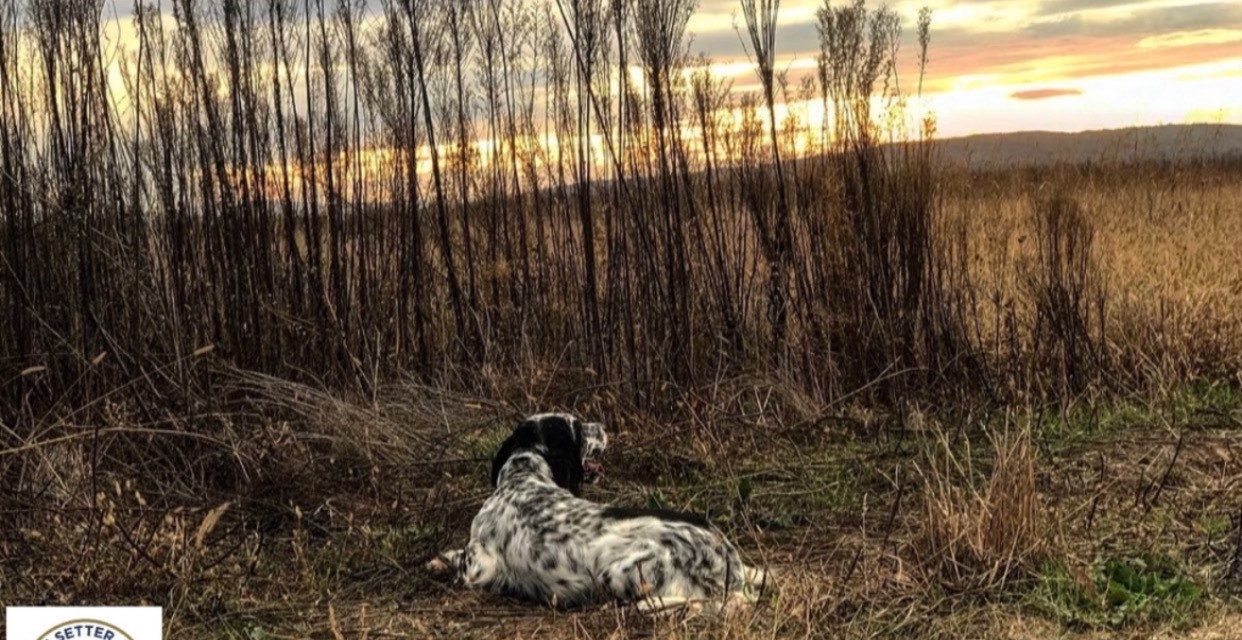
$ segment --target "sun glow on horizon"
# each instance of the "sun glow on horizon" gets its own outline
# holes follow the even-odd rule
[[[916,137],[924,114],[934,116],[939,137],[1031,130],[1070,131],[1198,122],[1242,124],[1242,58],[1237,49],[1242,40],[1242,10],[1184,0],[1144,0],[1084,8],[1063,0],[968,2],[934,0],[930,59],[921,95],[913,95],[917,80],[912,42],[903,41],[901,85],[906,101],[899,130]],[[812,132],[793,136],[791,144],[806,149],[808,139],[824,127],[825,106],[799,89],[801,81],[814,77],[818,70],[815,12],[823,0],[787,0],[782,4],[775,65],[784,82],[775,116],[779,124]],[[706,0],[689,22],[690,53],[703,49],[705,58],[690,57],[682,75],[685,80],[704,70],[730,86],[735,97],[758,91],[755,69],[743,46],[734,1]],[[119,12],[101,21],[101,59],[106,60],[109,90],[120,118],[129,112],[129,79],[139,47],[133,18]],[[499,156],[504,145],[476,130],[470,152],[482,163]],[[544,125],[544,135],[514,145],[542,149],[550,163],[558,154],[548,151],[577,141],[560,139]],[[306,68],[284,70],[260,63],[255,69],[262,83],[282,75],[303,84]],[[586,146],[595,166],[608,166],[612,153],[596,131]],[[902,1],[893,7],[907,19],[922,3]],[[430,150],[421,146],[416,163],[420,174],[428,171]],[[631,65],[629,81],[642,87],[642,70]],[[736,107],[723,120],[740,127],[741,114]],[[159,22],[165,30],[177,28],[172,16],[162,15]],[[687,140],[699,135],[691,124],[681,130]],[[370,149],[369,158],[387,157],[388,149]],[[440,156],[449,157],[451,144],[441,143]],[[221,82],[215,89],[222,98],[229,89]],[[766,109],[757,108],[757,117],[766,122]],[[164,72],[176,75],[174,65]]]

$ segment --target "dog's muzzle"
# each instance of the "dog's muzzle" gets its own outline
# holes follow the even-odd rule
[[[605,474],[604,466],[598,460],[587,460],[583,462],[584,477],[584,481],[589,484],[593,484],[599,481]]]

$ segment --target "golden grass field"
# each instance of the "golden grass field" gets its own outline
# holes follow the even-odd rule
[[[1183,381],[1207,374],[1227,378],[1239,371],[1242,334],[1242,250],[1234,240],[1242,229],[1242,210],[1236,166],[1138,164],[1075,166],[1010,173],[1000,171],[978,176],[958,175],[950,183],[946,217],[954,224],[964,224],[970,247],[969,270],[980,297],[978,325],[994,332],[998,306],[1030,304],[1026,277],[1034,258],[1037,242],[1030,200],[1046,193],[1065,192],[1079,204],[1091,230],[1094,273],[1091,284],[1108,298],[1104,313],[1104,334],[1112,352],[1125,357],[1157,381]],[[1216,371],[1203,371],[1203,362],[1220,358],[1225,364]]]

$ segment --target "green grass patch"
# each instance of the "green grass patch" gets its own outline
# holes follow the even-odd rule
[[[614,501],[620,504],[694,512],[706,515],[711,521],[728,529],[733,524],[745,521],[773,530],[793,528],[830,517],[857,512],[868,490],[881,494],[889,489],[887,482],[874,468],[860,463],[856,453],[843,457],[839,451],[813,453],[797,464],[778,467],[757,459],[751,469],[728,474],[689,472],[690,481],[648,486],[632,482]]]
[[[1185,576],[1177,564],[1166,558],[1150,556],[1119,559],[1104,559],[1092,566],[1089,572],[1073,572],[1061,563],[1050,564],[1044,569],[1030,598],[1031,604],[1041,612],[1070,626],[1119,628],[1144,624],[1182,624],[1191,619],[1203,601],[1204,590]]]
[[[1202,382],[1180,387],[1158,399],[1121,398],[1105,401],[1077,404],[1067,409],[1044,411],[1033,416],[1033,431],[1045,447],[1064,448],[1079,444],[1086,440],[1122,433],[1132,429],[1168,425],[1184,428],[1242,428],[1242,390],[1230,383]]]
[[[844,459],[822,458],[789,469],[771,470],[722,479],[697,491],[692,501],[694,509],[711,513],[714,519],[723,522],[732,522],[743,516],[770,529],[782,529],[800,526],[823,518],[850,512],[861,505],[869,472],[864,473]]]
[[[1195,427],[1215,428],[1242,427],[1242,391],[1235,384],[1215,382],[1200,382],[1181,389],[1173,394],[1169,402],[1173,421]]]
[[[497,427],[464,434],[462,438],[462,450],[466,457],[485,459],[491,459],[497,452],[502,444],[513,432],[513,428]]]
[[[1034,416],[1033,432],[1039,440],[1048,445],[1068,447],[1090,439],[1121,432],[1133,428],[1158,424],[1160,419],[1155,410],[1148,404],[1127,399],[1120,399],[1105,403],[1076,405],[1068,409],[1048,411]]]
[[[1232,528],[1232,523],[1229,517],[1222,515],[1203,515],[1196,520],[1197,527],[1209,540],[1216,539],[1220,539],[1228,535]]]

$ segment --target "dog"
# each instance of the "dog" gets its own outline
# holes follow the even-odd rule
[[[747,605],[767,582],[765,571],[745,566],[734,546],[702,516],[663,510],[605,506],[579,497],[582,485],[596,480],[604,473],[601,458],[609,438],[600,423],[585,423],[568,414],[549,413],[530,416],[505,440],[491,463],[491,482],[495,490],[474,518],[467,547],[443,553],[426,565],[433,571],[454,574],[469,587],[567,607],[613,602],[637,604],[642,610],[655,611],[684,606]]]

